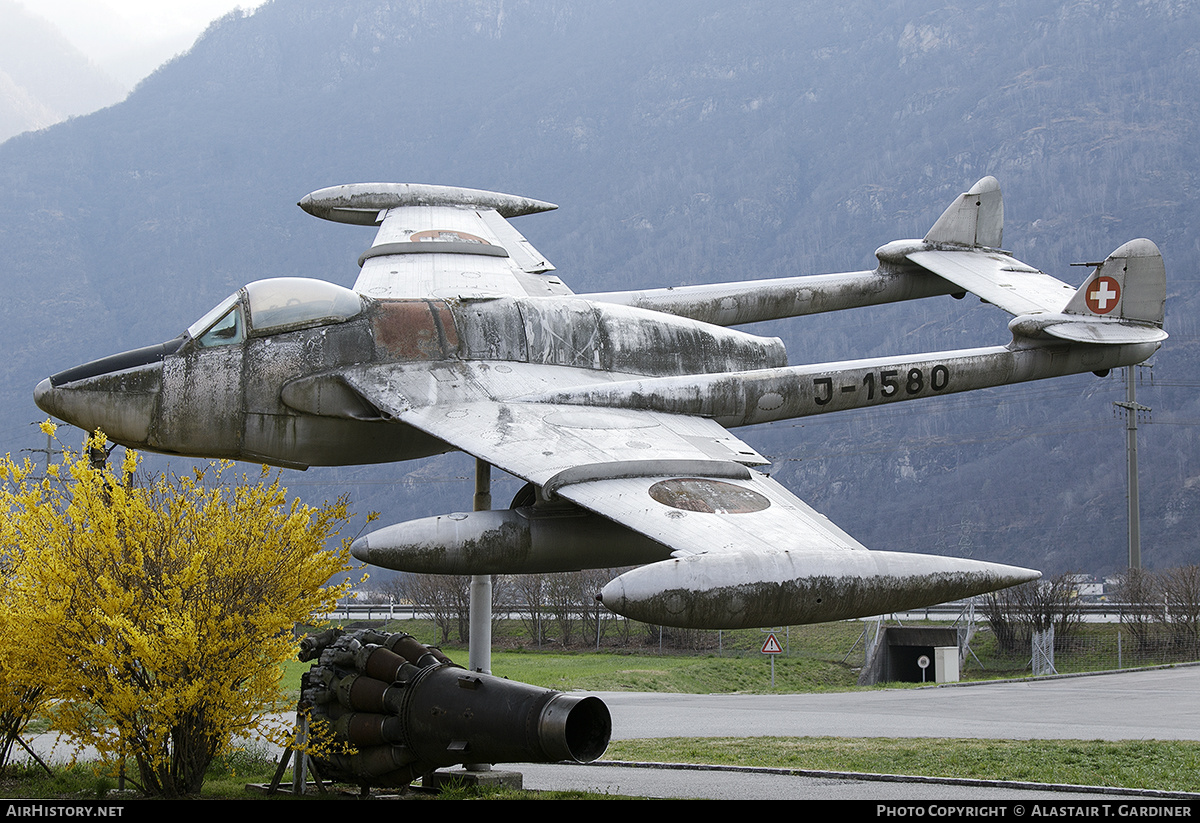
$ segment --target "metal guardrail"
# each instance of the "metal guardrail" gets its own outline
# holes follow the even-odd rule
[[[338,604],[338,608],[324,616],[329,620],[392,620],[429,619],[434,609],[423,605],[366,603]],[[1147,614],[1146,607],[1132,607],[1128,604],[1116,602],[1078,604],[1078,608],[1087,622],[1119,622],[1124,614]],[[947,618],[955,618],[968,607],[967,601],[957,601],[906,612],[899,612],[889,616],[912,620]],[[517,619],[528,616],[528,612],[520,608],[509,608],[496,616]],[[976,620],[985,620],[976,604]],[[582,614],[586,611],[581,608],[578,613]],[[588,614],[593,614],[593,610],[586,610]],[[863,619],[872,621],[873,617]]]
[[[394,604],[354,604],[339,604],[335,610],[324,615],[325,619],[330,621],[343,620],[407,620],[430,617],[430,609],[412,605]]]

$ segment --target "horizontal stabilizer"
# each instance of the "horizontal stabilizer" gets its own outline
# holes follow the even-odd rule
[[[1015,316],[1009,327],[1016,336],[1028,338],[1054,338],[1075,342],[1112,345],[1159,343],[1168,336],[1163,330],[1165,295],[1165,268],[1156,244],[1146,239],[1133,240],[1120,247],[1098,266],[1079,289],[1024,263],[999,248],[1002,234],[1003,208],[998,181],[988,176],[958,198],[941,216],[923,240],[895,240],[875,252],[882,263],[913,263]]]
[[[956,199],[921,240],[896,240],[877,249],[876,255],[883,264],[900,265],[914,264],[1016,316],[1035,312],[1060,311],[1074,290],[1072,286],[1018,260],[1000,248],[1003,231],[1003,201],[998,181],[992,177],[985,177]]]
[[[899,249],[910,261],[1009,313],[1015,315],[1043,312],[1060,311],[1075,290],[1072,286],[1016,259],[1009,254],[996,251],[931,249],[923,244]],[[897,241],[876,253],[888,253],[889,248],[901,247],[906,241]]]

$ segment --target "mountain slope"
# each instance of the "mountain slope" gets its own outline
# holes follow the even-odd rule
[[[333,8],[316,0],[275,0],[248,17],[237,13],[215,23],[189,53],[164,66],[118,106],[0,145],[0,256],[8,290],[2,311],[9,351],[1,382],[10,448],[30,447],[31,386],[51,371],[111,352],[168,339],[242,283],[270,275],[317,276],[350,285],[371,231],[318,223],[293,206],[305,192],[331,184],[376,179],[496,189],[558,202],[560,211],[522,219],[518,226],[579,292],[869,268],[877,245],[899,237],[921,236],[953,196],[987,173],[999,177],[1007,199],[1005,243],[1022,258],[1066,280],[1083,276],[1068,263],[1099,258],[1133,236],[1154,238],[1168,262],[1170,339],[1155,361],[1158,387],[1139,399],[1155,408],[1155,425],[1142,429],[1144,555],[1150,564],[1191,562],[1199,533],[1196,360],[1198,101],[1194,93],[1200,16],[1183,2],[849,2],[836,9],[793,3],[664,2],[655,4],[477,0],[455,4],[363,0]],[[1124,550],[1124,436],[1109,403],[1124,396],[1119,381],[1081,377],[869,413],[763,427],[744,436],[778,461],[775,475],[870,547],[958,553],[1046,568],[1106,571],[1120,566]],[[793,363],[1004,342],[1006,316],[990,307],[948,299],[763,325],[754,331],[785,337]],[[465,464],[450,458],[420,466],[313,473],[301,479],[315,495],[345,488],[388,521],[466,507]],[[426,479],[414,493],[379,484],[412,470]]]
[[[68,117],[87,113],[117,102],[125,96],[125,90],[115,81],[108,77],[68,42],[51,23],[28,12],[14,0],[0,0],[0,142],[25,131],[43,128]]]

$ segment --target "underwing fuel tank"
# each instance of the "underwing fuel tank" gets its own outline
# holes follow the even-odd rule
[[[570,505],[564,506],[530,506],[500,510],[455,513],[400,523],[377,530],[354,541],[350,550],[355,558],[375,566],[414,573],[443,574],[516,574],[570,571],[585,568],[610,568],[656,562],[670,557],[670,550],[660,543],[605,518]]]
[[[792,551],[698,554],[642,566],[618,577],[605,586],[597,597],[607,608],[626,617],[651,624],[706,629],[729,629],[781,625],[800,625],[892,613],[952,601],[1038,579],[1041,573],[1023,568],[950,557],[906,553],[867,551],[794,552]]]

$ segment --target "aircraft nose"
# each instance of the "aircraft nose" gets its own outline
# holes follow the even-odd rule
[[[99,429],[113,442],[132,447],[145,447],[157,409],[162,381],[162,363],[149,363],[127,369],[64,379],[66,372],[41,380],[34,389],[34,400],[38,407],[53,417],[89,432]]]
[[[105,357],[59,372],[40,382],[34,389],[34,399],[39,408],[57,418],[90,432],[100,429],[114,442],[129,446],[141,447],[146,445],[151,427],[157,413],[162,386],[163,358],[179,350],[185,339],[182,335],[170,341]]]

